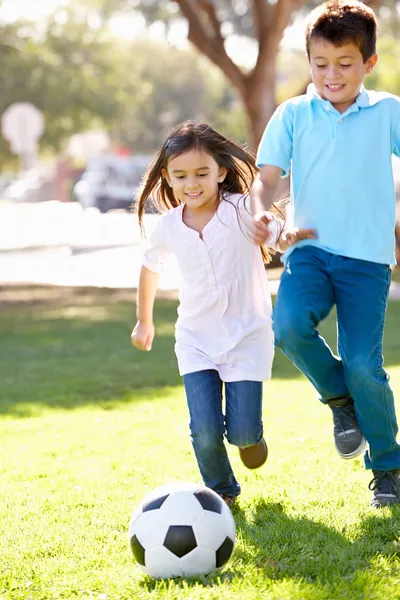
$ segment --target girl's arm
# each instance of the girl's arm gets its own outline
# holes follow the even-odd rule
[[[156,292],[158,287],[159,273],[154,272],[142,265],[140,276],[137,300],[137,322],[131,334],[131,340],[134,347],[144,351],[150,351],[154,337],[153,311]]]

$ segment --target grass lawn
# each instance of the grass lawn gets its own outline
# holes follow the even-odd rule
[[[132,350],[129,337],[134,321],[134,306],[128,292],[44,289],[30,290],[0,289],[0,600],[94,599],[98,600],[185,599],[364,600],[400,599],[400,508],[377,511],[369,507],[368,483],[371,477],[363,468],[361,460],[342,462],[333,450],[331,415],[317,400],[310,385],[278,351],[272,381],[265,385],[264,421],[271,456],[266,467],[251,473],[240,464],[235,447],[229,450],[243,492],[234,514],[237,525],[237,543],[232,559],[222,571],[203,578],[155,582],[143,575],[133,561],[127,542],[127,530],[132,510],[144,494],[153,488],[171,480],[199,481],[189,439],[184,395],[173,352],[175,300],[158,300],[156,315],[157,337],[151,354]],[[390,303],[385,337],[385,360],[395,392],[400,399],[400,303]],[[335,341],[335,322],[331,316],[321,328],[330,342]]]

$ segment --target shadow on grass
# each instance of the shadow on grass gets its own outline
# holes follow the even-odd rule
[[[109,407],[151,394],[159,388],[182,385],[173,349],[177,302],[170,299],[157,299],[155,313],[156,337],[151,353],[140,352],[131,348],[130,333],[135,321],[134,291],[130,290],[118,290],[55,288],[0,288],[2,307],[0,312],[0,412],[30,417],[35,406],[39,405],[72,409],[86,405],[104,403]],[[386,366],[400,363],[400,345],[398,331],[400,320],[400,303],[392,302],[389,306],[385,350]],[[295,379],[303,377],[283,354],[277,349],[272,376],[277,379]],[[332,314],[321,326],[321,332],[330,344],[335,344],[335,320]]]
[[[155,321],[158,332],[151,354],[132,349],[130,334],[135,321],[135,304],[127,301],[127,292],[123,297],[106,291],[92,290],[70,298],[53,298],[49,301],[42,297],[39,302],[11,304],[0,312],[0,412],[29,417],[38,405],[70,409],[93,404],[105,405],[109,408],[151,395],[165,387],[181,385],[174,352],[174,325],[176,318],[176,301],[158,300],[155,315]]]
[[[368,569],[372,566],[372,562],[379,557],[398,561],[400,556],[399,532],[400,528],[400,507],[388,509],[384,515],[378,512],[367,517],[363,520],[356,535],[347,537],[345,531],[341,532],[305,517],[295,518],[286,515],[280,503],[268,503],[261,499],[255,505],[251,521],[247,521],[245,513],[239,507],[235,507],[234,512],[238,537],[242,538],[241,547],[236,545],[232,561],[222,573],[215,572],[207,576],[173,579],[175,586],[184,589],[197,586],[214,587],[237,578],[248,578],[249,564],[256,568],[259,583],[283,581],[291,580],[298,583],[305,583],[311,588],[307,598],[313,598],[313,590],[318,598],[328,598],[332,600],[336,598],[367,598],[371,588],[371,582],[368,578]],[[148,591],[159,590],[171,580],[161,582],[145,577],[140,585]]]

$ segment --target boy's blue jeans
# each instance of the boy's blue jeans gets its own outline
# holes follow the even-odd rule
[[[229,443],[241,447],[246,447],[258,443],[262,437],[263,432],[262,419],[262,382],[247,381],[225,382],[225,416],[222,407],[222,382],[217,371],[211,369],[187,374],[183,377],[190,417],[191,440],[201,475],[205,485],[220,494],[224,494],[234,497],[240,494],[241,488],[233,473],[224,442],[225,434]]]
[[[389,377],[383,367],[382,345],[385,317],[391,274],[390,267],[386,265],[335,255],[310,245],[295,249],[289,257],[282,277],[274,313],[275,342],[315,387],[322,402],[349,395],[353,398],[357,417],[361,430],[369,444],[369,449],[365,455],[365,467],[385,471],[400,468],[400,445],[395,441],[398,429],[395,411],[393,394],[388,382]],[[335,357],[316,329],[320,321],[326,317],[335,303],[337,312],[338,348],[339,357]]]

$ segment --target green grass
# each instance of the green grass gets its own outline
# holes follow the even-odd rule
[[[265,385],[264,420],[270,455],[266,468],[250,473],[240,464],[235,447],[228,449],[243,492],[234,514],[237,525],[237,542],[234,555],[224,570],[202,578],[156,582],[143,575],[132,559],[126,538],[131,511],[147,491],[170,480],[200,480],[189,441],[185,400],[173,353],[173,326],[176,310],[175,300],[158,300],[156,315],[158,334],[151,354],[133,351],[129,337],[134,321],[134,306],[127,292],[52,290],[0,290],[0,599],[17,600],[94,599],[98,600],[185,599],[364,600],[400,599],[400,509],[376,511],[369,507],[368,475],[360,460],[345,462],[336,457],[332,442],[330,413],[318,403],[310,385],[278,351],[272,381]],[[385,342],[385,360],[395,392],[400,396],[400,303],[390,303]],[[332,343],[336,336],[332,316],[323,325],[323,332]]]

